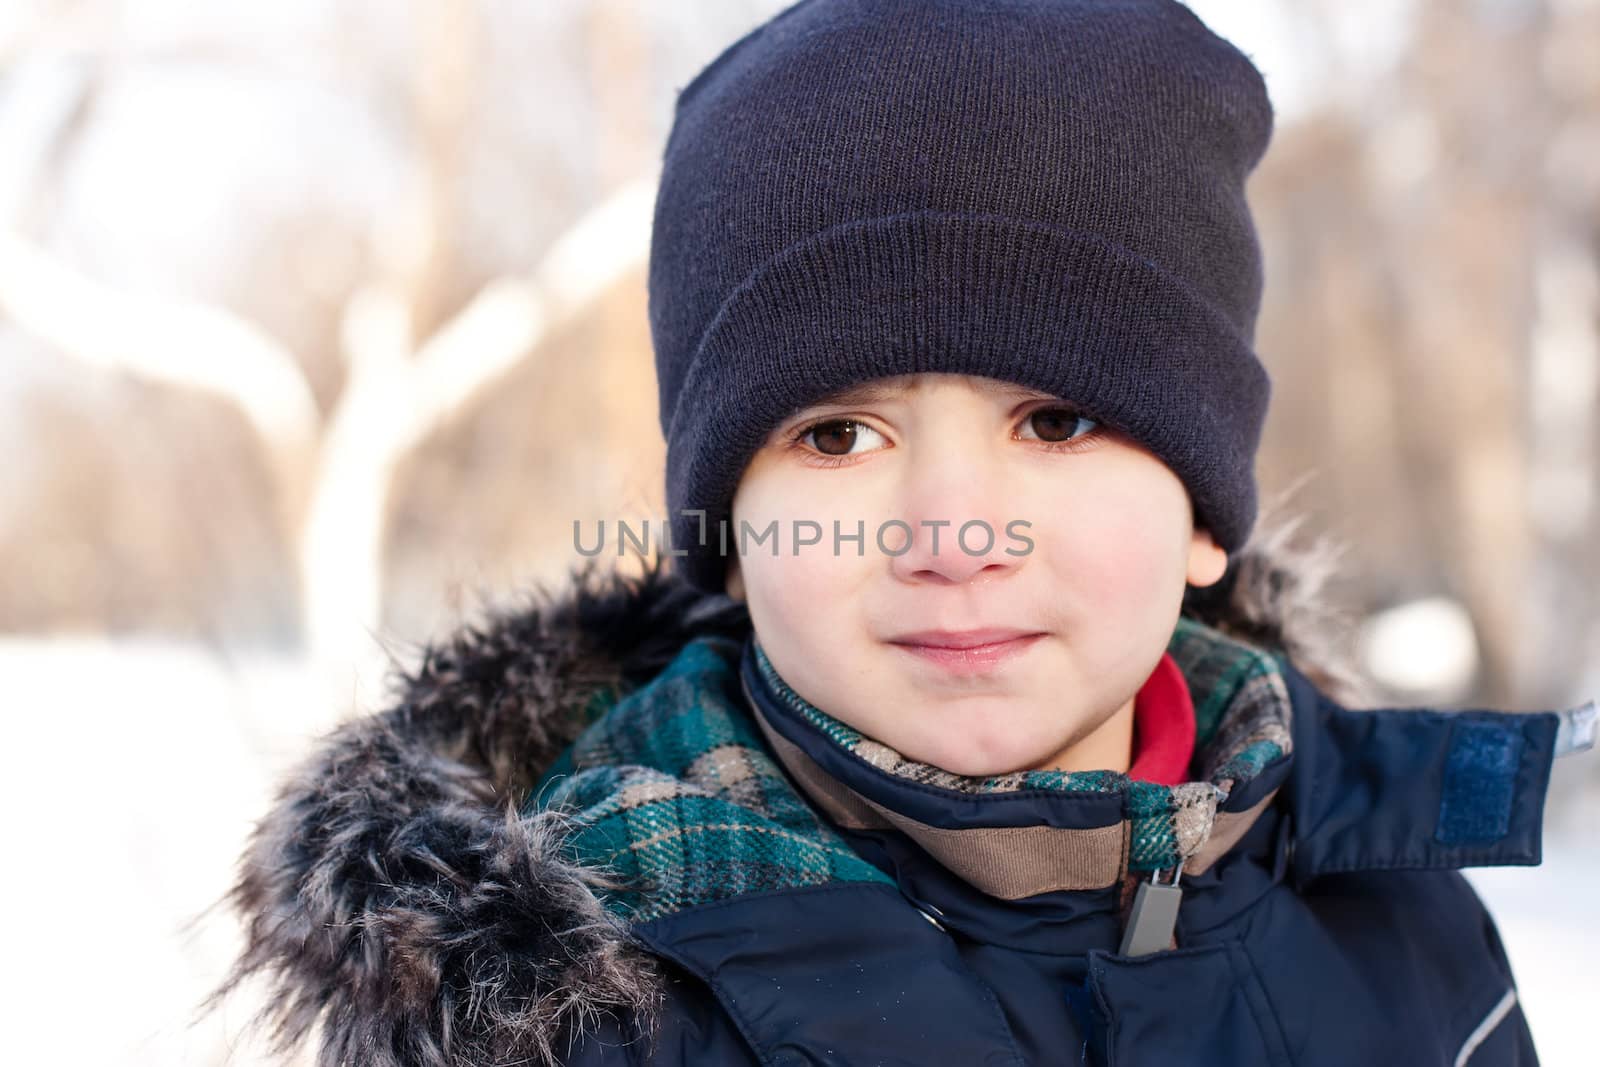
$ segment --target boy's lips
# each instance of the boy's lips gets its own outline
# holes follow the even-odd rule
[[[989,627],[965,630],[927,630],[904,633],[888,639],[889,643],[947,649],[973,649],[1001,643],[1020,637],[1038,635],[1041,631],[1007,627]]]
[[[1025,652],[1046,635],[1042,632],[1008,628],[988,628],[962,631],[934,630],[903,634],[891,639],[889,643],[924,661],[956,674],[973,674],[986,672]]]

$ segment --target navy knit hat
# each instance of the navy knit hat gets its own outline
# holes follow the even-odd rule
[[[871,378],[933,371],[988,376],[1047,391],[1143,444],[1185,483],[1198,520],[1229,553],[1243,544],[1256,518],[1255,459],[1271,384],[1252,347],[1263,279],[1260,248],[1243,190],[1271,135],[1273,112],[1262,77],[1247,58],[1176,0],[800,0],[728,47],[679,92],[655,208],[648,280],[673,549],[691,584],[721,592],[727,564],[718,532],[747,463],[780,421],[836,390]]]

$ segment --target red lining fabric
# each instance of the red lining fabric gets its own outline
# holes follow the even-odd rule
[[[1195,752],[1196,726],[1192,699],[1187,682],[1170,653],[1164,653],[1157,666],[1135,697],[1134,758],[1128,774],[1133,779],[1167,785],[1178,785],[1188,780],[1188,768]]]

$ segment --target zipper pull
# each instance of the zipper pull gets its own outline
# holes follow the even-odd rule
[[[1139,883],[1119,951],[1124,956],[1140,956],[1170,948],[1174,934],[1177,914],[1182,898],[1182,891],[1178,884],[1181,877],[1182,863],[1172,869],[1172,880],[1166,884],[1159,881],[1159,870],[1153,871],[1150,881]]]

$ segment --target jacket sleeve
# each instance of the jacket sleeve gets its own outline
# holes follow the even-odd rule
[[[1521,1000],[1505,949],[1493,917],[1480,900],[1484,936],[1493,959],[1504,977],[1506,988],[1502,995],[1477,1022],[1456,1053],[1454,1067],[1500,1067],[1538,1067],[1538,1060],[1530,1028],[1522,1007]]]
[[[1519,1000],[1513,990],[1508,995],[1508,1005],[1501,1013],[1491,1012],[1459,1052],[1455,1064],[1461,1067],[1538,1067],[1538,1061],[1529,1027]]]
[[[658,1014],[658,1024],[653,1044],[639,1029],[636,1020],[607,1015],[601,1025],[588,1031],[563,1062],[564,1067],[717,1067],[759,1067],[761,1062],[707,984],[667,960],[660,963],[667,976],[666,996]]]

